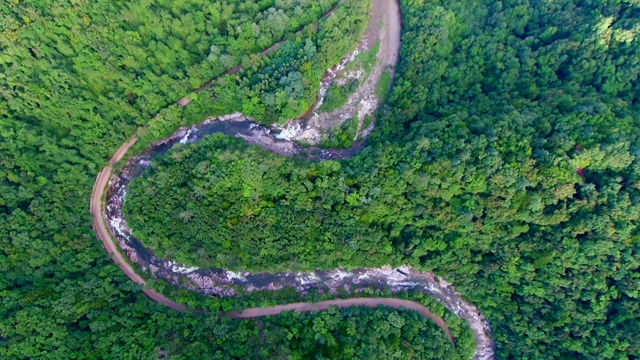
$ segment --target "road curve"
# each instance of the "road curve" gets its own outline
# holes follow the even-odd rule
[[[373,308],[380,306],[385,306],[400,309],[405,309],[414,311],[436,323],[446,334],[450,342],[454,345],[454,339],[449,329],[442,318],[434,315],[424,306],[414,301],[392,298],[355,298],[351,299],[342,299],[322,301],[317,303],[295,303],[264,308],[252,308],[244,310],[241,312],[229,312],[221,314],[235,319],[253,318],[276,315],[288,311],[306,312],[327,310],[329,307],[334,306],[341,308],[345,308],[353,306],[361,306]]]

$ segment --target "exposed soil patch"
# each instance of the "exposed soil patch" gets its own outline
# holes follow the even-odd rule
[[[397,64],[401,42],[401,19],[400,8],[397,0],[373,0],[370,20],[362,40],[359,44],[356,51],[342,61],[339,65],[328,71],[321,83],[321,89],[319,93],[319,100],[310,113],[303,118],[291,121],[284,126],[274,126],[273,129],[278,132],[278,138],[300,141],[314,145],[320,143],[322,135],[325,131],[341,124],[353,117],[357,117],[359,122],[358,130],[354,139],[365,138],[374,127],[373,121],[365,127],[365,120],[367,116],[372,116],[381,101],[376,91],[382,75],[386,70],[393,78],[395,65]],[[375,66],[357,90],[353,92],[344,106],[329,112],[319,112],[326,92],[333,82],[342,83],[362,73],[360,68],[349,72],[345,66],[359,54],[367,51],[373,46],[379,43],[379,49]]]

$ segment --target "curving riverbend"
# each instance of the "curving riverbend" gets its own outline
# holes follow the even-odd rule
[[[109,165],[101,172],[97,180],[92,199],[92,209],[95,227],[108,252],[114,254],[114,259],[131,279],[142,285],[147,284],[131,267],[117,249],[113,239],[131,262],[141,265],[144,271],[149,271],[154,278],[164,278],[175,286],[179,286],[211,296],[235,296],[239,287],[248,293],[258,290],[274,291],[290,286],[303,294],[312,289],[336,293],[339,288],[348,289],[354,286],[361,289],[368,287],[388,287],[394,292],[409,290],[417,290],[429,295],[442,302],[448,310],[467,322],[474,333],[474,340],[476,344],[475,359],[493,359],[495,355],[490,326],[478,308],[466,302],[450,283],[432,273],[417,272],[406,266],[394,269],[390,267],[376,268],[362,268],[348,271],[343,269],[319,270],[308,272],[261,273],[237,272],[217,268],[209,269],[190,268],[169,260],[158,258],[131,233],[121,209],[125,201],[127,186],[133,178],[141,175],[155,157],[165,153],[176,144],[186,144],[198,141],[207,135],[218,133],[241,138],[248,142],[284,156],[298,156],[314,161],[329,159],[343,159],[360,150],[362,143],[350,149],[340,150],[301,148],[291,141],[276,139],[268,129],[240,114],[234,114],[223,117],[210,119],[186,129],[181,129],[168,138],[152,144],[139,155],[128,158],[124,166],[113,175],[111,164],[118,162],[135,142],[135,138],[125,144],[116,152]],[[146,289],[145,293],[154,300],[177,310],[186,310],[184,306],[171,301],[155,291]],[[290,307],[245,310],[250,314],[254,311],[263,316],[289,310],[304,310],[309,304]],[[393,305],[397,299],[360,299],[359,305],[371,306],[384,305]],[[101,208],[101,199],[106,189],[105,207]]]
[[[297,156],[312,161],[332,159],[345,159],[362,150],[363,141],[346,150],[334,150],[314,148],[302,148],[291,141],[276,138],[269,129],[241,114],[237,113],[221,117],[208,119],[202,123],[178,130],[172,136],[152,144],[138,155],[129,157],[117,173],[113,173],[113,165],[121,160],[129,149],[138,140],[135,136],[121,146],[104,169],[98,175],[94,187],[90,205],[95,230],[105,249],[130,279],[144,287],[147,283],[132,267],[128,261],[138,264],[154,278],[164,278],[173,285],[179,286],[211,296],[236,296],[238,288],[247,293],[259,290],[275,291],[287,287],[292,287],[303,294],[312,289],[334,293],[340,288],[388,287],[394,292],[409,290],[418,290],[433,297],[444,304],[447,309],[466,321],[474,333],[475,349],[475,359],[495,359],[495,353],[490,326],[478,308],[466,302],[450,283],[432,273],[417,272],[406,266],[394,269],[389,267],[350,270],[339,269],[304,272],[262,273],[234,272],[223,269],[206,269],[190,268],[165,259],[159,259],[137,239],[131,233],[121,209],[126,197],[127,186],[131,179],[141,175],[154,158],[165,153],[177,143],[185,144],[195,142],[210,134],[218,133],[241,138],[248,142],[280,155],[290,157]],[[292,310],[299,311],[324,310],[332,305],[343,307],[356,305],[374,307],[380,305],[413,310],[432,320],[442,328],[453,342],[451,335],[443,320],[431,314],[427,308],[416,302],[391,298],[360,298],[356,299],[332,300],[314,304],[300,303],[264,308],[247,309],[239,313],[233,312],[224,314],[233,318],[246,318],[273,315]],[[179,311],[187,310],[186,306],[177,303],[151,289],[142,288],[143,292],[153,300]],[[126,255],[127,259],[120,253],[118,246]],[[373,5],[384,3],[378,0]]]

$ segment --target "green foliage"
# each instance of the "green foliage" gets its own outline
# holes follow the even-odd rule
[[[340,107],[346,104],[348,100],[350,95],[357,89],[360,83],[357,78],[349,78],[341,87],[333,82],[327,90],[327,92],[322,104],[318,110],[325,112],[331,112]]]
[[[382,103],[386,101],[388,94],[391,88],[391,82],[392,80],[391,75],[388,71],[384,71],[381,75],[380,81],[377,85],[376,90],[376,94]]]
[[[357,133],[359,122],[357,117],[352,117],[343,123],[332,128],[323,133],[320,147],[329,148],[348,148],[352,146]]]
[[[274,270],[321,267],[328,268],[351,263],[354,256],[360,258],[355,263],[363,262],[380,237],[353,219],[347,227],[333,217],[334,206],[344,208],[345,201],[358,203],[358,196],[347,196],[353,192],[343,179],[334,177],[341,171],[338,162],[322,162],[310,167],[299,161],[279,157],[259,148],[246,146],[240,140],[215,135],[194,144],[176,148],[158,161],[154,161],[150,170],[151,176],[134,179],[130,185],[128,198],[124,209],[129,223],[137,236],[160,256],[171,257],[178,261],[205,267],[225,267],[233,269]],[[188,222],[180,215],[186,212],[193,214]],[[378,265],[384,265],[384,253],[380,253]],[[341,191],[334,187],[336,180],[340,182]]]

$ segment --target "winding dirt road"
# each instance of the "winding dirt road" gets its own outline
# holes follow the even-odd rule
[[[334,306],[341,308],[345,308],[353,306],[361,306],[373,308],[380,306],[385,306],[400,309],[405,309],[415,311],[434,322],[444,330],[450,342],[453,344],[454,340],[449,329],[442,318],[434,315],[424,306],[418,303],[407,300],[392,298],[355,298],[353,299],[347,299],[329,300],[316,303],[295,303],[264,308],[253,308],[247,309],[241,312],[228,312],[222,315],[235,319],[254,318],[275,315],[288,311],[306,312],[327,310],[329,307]]]
[[[136,283],[143,286],[142,291],[151,299],[166,306],[179,311],[187,310],[186,306],[182,305],[170,300],[163,295],[152,289],[145,289],[146,281],[138,274],[135,271],[118,250],[118,249],[105,225],[103,216],[102,205],[102,199],[105,188],[111,176],[113,165],[122,159],[131,146],[136,143],[137,138],[135,135],[127,142],[123,143],[109,161],[109,163],[97,176],[90,201],[90,211],[93,217],[93,227],[96,232],[97,237],[102,241],[103,247],[113,260],[125,274],[129,278]]]
[[[186,306],[175,302],[154,290],[145,288],[146,282],[134,269],[121,253],[112,236],[105,224],[103,201],[105,190],[111,178],[114,164],[120,161],[131,147],[136,143],[137,137],[133,136],[130,140],[124,143],[115,153],[101,172],[97,176],[90,201],[90,209],[93,219],[93,227],[106,252],[111,255],[112,260],[118,265],[128,278],[142,286],[143,293],[156,302],[178,311],[184,311],[189,310]],[[434,322],[445,332],[450,342],[454,344],[454,340],[449,329],[443,319],[431,313],[428,308],[416,302],[393,298],[354,298],[323,301],[316,303],[296,303],[263,308],[254,308],[246,309],[240,312],[227,312],[219,315],[236,319],[253,318],[277,315],[283,312],[290,311],[305,312],[326,310],[331,306],[343,308],[354,306],[363,306],[373,308],[380,306],[385,306],[398,309],[405,309],[415,311]],[[373,0],[374,6],[384,6],[387,1],[393,2],[398,7],[397,0]],[[480,352],[476,351],[476,358],[493,359],[493,352],[485,352],[483,356],[479,357]],[[384,26],[399,27],[401,20],[399,12],[396,24],[385,23]],[[177,104],[181,106],[187,106],[191,100],[183,98]],[[397,48],[391,48],[386,51],[397,56]],[[207,87],[208,83],[196,91],[196,93]],[[472,328],[478,337],[480,331]],[[190,309],[195,312],[204,312],[198,309]],[[239,71],[237,67],[228,72]]]

